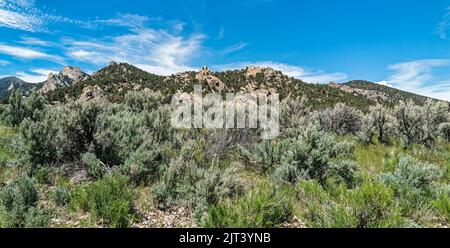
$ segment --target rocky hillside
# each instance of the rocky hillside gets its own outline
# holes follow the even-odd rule
[[[419,104],[424,102],[429,98],[400,90],[390,87],[367,81],[359,80],[354,80],[338,86],[342,90],[350,93],[367,97],[367,98],[376,100],[380,102],[396,104],[400,101],[414,100],[413,101]],[[331,86],[336,86],[336,84],[332,84]]]
[[[308,103],[314,108],[319,108],[332,106],[339,102],[345,102],[352,106],[363,109],[376,102],[363,96],[356,96],[350,93],[326,85],[310,84],[304,82],[287,76],[278,71],[268,68],[250,67],[239,70],[220,72],[214,72],[205,67],[198,71],[185,72],[166,77],[156,75],[146,72],[126,63],[113,63],[93,74],[90,78],[70,87],[62,87],[48,93],[49,100],[61,102],[70,99],[77,99],[82,96],[85,88],[89,86],[89,91],[95,88],[97,92],[101,91],[110,101],[121,101],[127,92],[133,90],[148,89],[160,93],[166,97],[165,101],[170,101],[171,96],[177,92],[192,92],[195,84],[201,84],[205,92],[232,93],[240,92],[244,93],[260,91],[268,94],[278,92],[282,98],[289,97],[305,97],[309,99]]]
[[[418,103],[422,103],[428,98],[366,81],[352,81],[343,84],[333,83],[326,85],[306,83],[302,81],[285,75],[281,72],[270,68],[264,68],[251,66],[244,69],[220,72],[214,72],[205,67],[196,72],[194,71],[180,73],[166,77],[152,74],[126,63],[111,62],[108,66],[90,76],[83,72],[80,68],[67,66],[58,74],[50,74],[47,80],[41,84],[34,86],[41,92],[45,94],[50,101],[64,102],[69,99],[76,99],[94,96],[103,96],[114,102],[120,102],[127,92],[145,89],[160,93],[164,96],[163,100],[168,102],[176,92],[192,92],[195,84],[201,84],[205,92],[230,93],[244,93],[261,92],[268,94],[279,93],[282,99],[288,97],[308,98],[307,104],[314,109],[318,109],[333,106],[337,103],[342,102],[365,111],[369,106],[379,103],[386,105],[392,105],[397,103],[401,100],[412,100]],[[3,86],[0,92],[8,92],[9,85],[5,83],[8,87]],[[28,85],[23,82],[19,85]]]

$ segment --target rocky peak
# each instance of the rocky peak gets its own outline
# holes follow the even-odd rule
[[[61,72],[57,74],[51,73],[48,76],[48,78],[44,83],[41,90],[43,93],[47,93],[51,91],[53,91],[61,87],[64,87],[73,85],[77,83],[85,80],[89,78],[89,74],[84,73],[79,67],[65,66]]]

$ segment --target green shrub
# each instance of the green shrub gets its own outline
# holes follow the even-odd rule
[[[328,173],[328,177],[334,179],[338,183],[342,183],[346,185],[347,187],[352,188],[359,184],[362,180],[362,179],[359,174],[358,164],[357,163],[353,161],[343,160],[338,160],[340,161],[335,161],[330,163],[330,167]]]
[[[159,165],[161,159],[161,155],[158,148],[153,143],[149,143],[145,142],[137,151],[133,152],[121,167],[121,172],[125,175],[129,176],[131,181],[137,185],[148,185],[152,180],[156,178],[157,174],[157,169]]]
[[[395,172],[385,173],[380,176],[381,181],[392,187],[398,195],[403,196],[414,194],[415,195],[429,196],[432,192],[433,183],[438,182],[443,176],[443,172],[439,166],[418,161],[409,156],[399,158],[399,162],[395,166]]]
[[[37,166],[30,174],[32,177],[36,179],[39,183],[44,184],[50,184],[52,181],[55,170],[55,168],[51,166],[47,165],[43,166]]]
[[[330,135],[320,130],[319,126],[313,126],[305,129],[293,130],[284,135],[287,137],[277,141],[268,141],[264,143],[255,145],[253,150],[243,150],[241,153],[247,158],[249,162],[261,168],[263,172],[267,171],[273,177],[278,180],[294,184],[301,180],[307,180],[314,179],[324,183],[329,175],[330,166],[333,159],[344,158],[352,156],[354,152],[354,145],[348,142],[338,142]]]
[[[447,195],[449,194],[442,193],[439,198],[433,202],[434,207],[436,208],[438,212],[447,222],[448,224],[450,221],[450,197]]]
[[[231,201],[222,201],[219,203],[210,207],[204,221],[204,227],[225,228],[262,228],[277,227],[289,220],[292,215],[293,208],[290,202],[290,193],[284,188],[277,187],[267,183],[258,185],[246,195]]]
[[[61,206],[63,206],[69,203],[71,197],[70,192],[67,188],[61,187],[57,187],[53,190],[52,194],[52,198],[56,205]]]
[[[37,207],[37,204],[39,199],[37,191],[32,180],[26,177],[20,177],[15,179],[1,190],[0,195],[0,200],[3,211],[2,212],[2,226],[7,227],[44,227],[48,225],[49,220],[49,216]]]
[[[89,152],[82,155],[82,160],[89,175],[90,176],[95,179],[99,179],[102,178],[105,172],[103,166],[101,162],[96,156],[95,154]]]
[[[128,185],[128,179],[124,176],[110,174],[103,178],[102,180],[77,188],[72,195],[71,205],[78,209],[91,212],[109,227],[119,228],[128,227],[133,216],[133,205],[134,195],[132,190]]]
[[[382,184],[376,183],[366,183],[359,188],[349,193],[347,205],[351,208],[351,216],[355,218],[357,222],[355,227],[360,228],[396,227],[403,225],[403,220],[401,219],[398,207],[394,197],[394,192],[389,188]]]
[[[394,196],[394,192],[383,184],[368,182],[359,187],[352,190],[348,190],[341,186],[329,186],[328,190],[324,189],[321,185],[316,182],[300,182],[298,189],[298,197],[305,210],[304,217],[309,227],[332,228],[368,228],[391,227],[400,227],[404,226],[404,219],[402,218]]]
[[[153,187],[153,193],[155,204],[160,208],[164,209],[169,207],[174,204],[181,204],[194,210],[195,216],[197,220],[201,220],[209,205],[217,203],[220,199],[238,194],[242,191],[242,185],[237,177],[237,168],[232,167],[222,170],[218,167],[218,164],[214,161],[209,164],[200,164],[194,161],[185,161],[178,159],[171,162],[168,168],[164,170],[161,181]]]

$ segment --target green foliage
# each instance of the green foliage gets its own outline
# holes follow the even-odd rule
[[[278,227],[290,219],[293,214],[293,209],[290,200],[290,193],[284,188],[277,187],[268,183],[264,183],[257,186],[245,195],[239,198],[229,201],[224,201],[212,206],[208,209],[208,213],[203,224],[205,227],[222,228],[261,228]]]
[[[253,150],[242,149],[241,153],[248,162],[257,168],[272,175],[275,179],[293,184],[301,180],[317,179],[321,182],[325,182],[329,173],[330,167],[332,160],[351,157],[354,151],[354,145],[347,142],[338,142],[330,135],[322,131],[315,125],[304,130],[291,130],[292,132],[287,134],[287,137],[276,141],[266,141],[260,144],[255,145]],[[352,169],[347,170],[352,172]]]
[[[387,173],[381,175],[381,181],[391,186],[395,190],[397,194],[402,195],[428,195],[432,194],[433,190],[434,183],[440,180],[443,176],[443,172],[438,166],[426,163],[419,162],[408,156],[404,157],[401,157],[398,163],[395,168],[395,172]]]
[[[0,200],[3,211],[1,221],[1,225],[5,227],[44,227],[48,225],[49,217],[45,212],[38,208],[37,204],[39,199],[38,193],[32,180],[26,177],[18,177],[1,190],[0,195]]]
[[[77,188],[72,195],[71,206],[78,209],[91,212],[109,227],[119,228],[128,227],[133,216],[133,205],[134,195],[132,190],[128,185],[128,181],[127,177],[110,174],[99,181],[83,186]]]
[[[237,174],[237,167],[229,167],[225,169],[220,169],[219,164],[214,161],[210,162],[204,162],[193,159],[189,160],[180,158],[171,161],[168,167],[163,170],[160,182],[155,185],[153,189],[153,193],[155,202],[158,207],[164,209],[178,203],[189,207],[194,210],[195,216],[197,220],[201,220],[208,206],[217,203],[222,197],[229,197],[238,194],[243,190]],[[191,152],[193,148],[184,148]],[[182,151],[183,154],[187,151]]]
[[[361,176],[359,174],[359,166],[357,162],[346,160],[339,160],[330,163],[330,166],[327,177],[335,180],[336,183],[341,184],[345,184],[347,187],[352,188],[358,185],[362,180]]]
[[[441,194],[439,198],[433,202],[434,206],[444,219],[445,220],[448,222],[450,222],[450,198],[448,194],[443,194],[445,193]]]
[[[369,228],[392,227],[400,227],[404,226],[405,220],[401,217],[399,209],[392,190],[384,185],[379,183],[366,182],[361,186],[352,190],[347,190],[341,186],[329,185],[331,189],[327,191],[315,182],[301,182],[298,188],[298,198],[305,209],[304,217],[311,227],[332,228]]]
[[[446,123],[442,123],[439,127],[440,134],[443,139],[448,142],[450,142],[450,122],[444,122]]]
[[[101,162],[96,156],[95,154],[89,152],[82,155],[82,159],[83,163],[85,166],[89,175],[93,178],[98,179],[102,178],[105,173],[105,171]]]
[[[58,207],[59,206],[64,206],[70,202],[71,197],[70,190],[64,187],[55,187],[52,193],[52,199]]]
[[[9,104],[5,111],[3,118],[6,119],[6,122],[15,127],[19,126],[24,119],[28,118],[34,121],[40,119],[42,115],[45,108],[45,101],[43,97],[35,93],[26,98],[24,98],[20,89],[13,91],[10,96],[9,100]]]

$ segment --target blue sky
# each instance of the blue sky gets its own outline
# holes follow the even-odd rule
[[[49,72],[58,71],[65,65],[79,66],[87,72],[93,72],[106,65],[112,60],[128,62],[153,73],[165,75],[187,70],[196,70],[203,65],[219,70],[241,68],[251,64],[274,67],[291,76],[313,83],[343,82],[354,79],[364,79],[429,96],[450,100],[450,1],[400,0],[393,1],[321,0],[310,1],[278,0],[230,0],[226,1],[200,0],[175,1],[129,0],[89,1],[25,0],[0,0],[0,77],[14,75],[31,82],[43,81]]]

